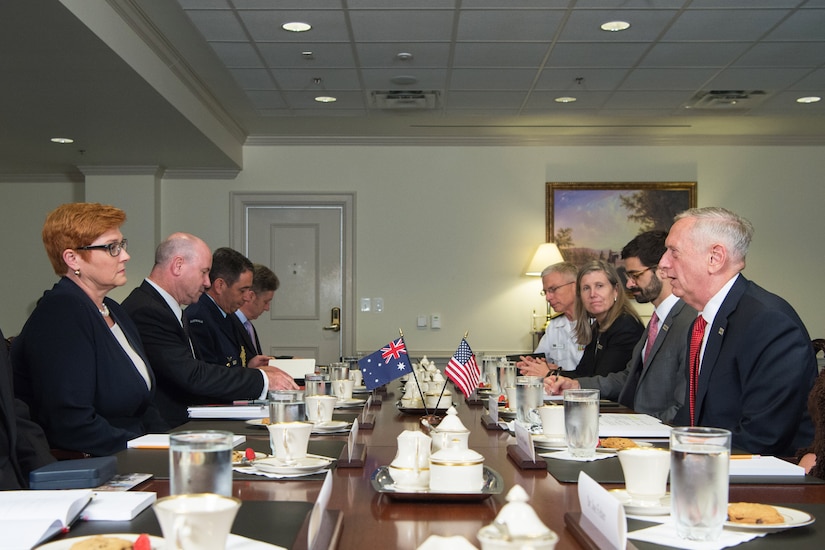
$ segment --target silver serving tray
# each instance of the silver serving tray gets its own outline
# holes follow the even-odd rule
[[[395,500],[419,500],[431,502],[436,501],[479,501],[484,500],[495,494],[501,494],[504,485],[501,475],[487,466],[483,466],[483,477],[484,483],[480,491],[463,493],[431,491],[427,489],[417,490],[395,488],[387,466],[381,466],[373,472],[371,479],[372,487],[379,493],[385,494]]]
[[[401,401],[399,401],[395,404],[400,413],[401,412],[405,414],[417,415],[422,416],[429,414],[446,414],[447,408],[430,409],[418,408],[411,408],[402,406]]]

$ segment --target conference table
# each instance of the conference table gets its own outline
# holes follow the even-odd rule
[[[389,465],[397,451],[397,436],[404,430],[420,430],[419,415],[401,413],[395,405],[401,394],[398,382],[389,385],[380,405],[367,410],[374,418],[373,430],[359,430],[358,441],[365,446],[364,467],[335,467],[332,472],[332,489],[319,547],[345,549],[368,548],[418,548],[430,535],[462,536],[480,549],[476,535],[480,528],[491,522],[506,503],[506,494],[516,483],[524,488],[541,520],[559,536],[558,550],[598,547],[588,538],[588,532],[566,526],[580,513],[576,482],[559,482],[547,469],[522,469],[508,456],[507,447],[515,444],[515,438],[502,429],[487,429],[482,421],[485,411],[481,405],[456,402],[459,418],[470,431],[469,447],[484,456],[484,465],[500,474],[503,481],[503,491],[484,500],[464,501],[440,498],[418,501],[396,500],[373,489],[371,477],[378,467]],[[306,515],[321,491],[323,476],[278,480],[235,473],[232,493],[244,502],[232,532],[293,548],[306,548]],[[743,550],[755,550],[783,545],[785,550],[797,548],[820,548],[825,534],[825,484],[807,477],[799,483],[760,478],[759,483],[731,483],[730,500],[782,505],[806,510],[821,520],[812,525],[769,535],[740,545]],[[129,449],[118,454],[119,470],[123,473],[147,471],[155,476],[135,489],[157,492],[159,498],[169,493],[167,454],[161,450]],[[176,429],[225,429],[247,436],[247,446],[260,451],[268,450],[268,431],[239,420],[193,420]],[[107,526],[89,522],[78,527],[71,535],[139,528],[159,533],[151,510],[145,510],[133,523]],[[309,452],[336,457],[346,442],[346,435],[312,436]],[[643,550],[663,547],[652,544],[632,541],[632,545]],[[352,419],[359,410],[342,410],[337,418]],[[273,526],[273,516],[281,517],[289,526]],[[637,520],[629,520],[630,530],[645,525]],[[609,489],[624,487],[614,481],[602,484]],[[598,462],[607,463],[618,459],[610,458]]]

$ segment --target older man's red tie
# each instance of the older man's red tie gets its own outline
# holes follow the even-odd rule
[[[698,387],[700,360],[700,353],[705,330],[707,323],[700,313],[695,322],[691,332],[689,357],[690,365],[689,401],[690,417],[690,426],[695,425],[695,398]]]

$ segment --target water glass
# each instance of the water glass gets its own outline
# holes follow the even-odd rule
[[[517,370],[516,363],[511,361],[501,361],[499,365],[499,389],[501,394],[506,394],[506,388],[514,388],[516,385]]]
[[[563,391],[565,429],[569,453],[576,457],[586,458],[593,457],[598,443],[599,421],[599,409],[600,391],[595,389],[576,389]]]
[[[318,374],[314,375],[305,375],[305,396],[322,395],[326,395],[326,384],[325,375]]]
[[[516,378],[516,406],[517,420],[521,423],[528,426],[538,425],[541,421],[536,410],[542,406],[544,393],[543,384],[543,378],[535,376],[520,376]]]
[[[713,541],[720,537],[727,514],[731,436],[730,431],[724,429],[700,427],[674,427],[671,432],[670,440],[671,460],[671,507],[677,533],[681,538],[700,541]]]
[[[170,472],[170,494],[175,495],[199,493],[214,493],[227,496],[232,495],[232,461],[233,435],[230,431],[185,431],[170,434],[169,468]]]
[[[337,395],[337,388],[335,382],[341,380],[349,380],[349,364],[344,362],[334,362],[329,365],[329,374],[332,386],[333,395]]]

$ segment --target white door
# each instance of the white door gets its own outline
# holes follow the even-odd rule
[[[309,196],[297,203],[291,194],[282,202],[277,194],[244,201],[241,213],[243,219],[242,242],[239,247],[253,262],[268,265],[280,279],[280,287],[275,293],[270,312],[265,312],[255,323],[264,353],[275,356],[284,355],[315,359],[319,364],[327,364],[352,353],[354,339],[351,291],[352,282],[350,250],[351,201],[332,203]]]

